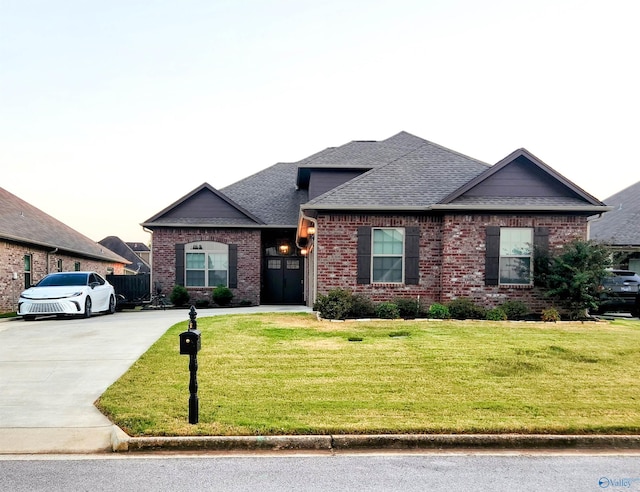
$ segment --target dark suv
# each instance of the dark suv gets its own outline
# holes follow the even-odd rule
[[[616,269],[610,271],[610,275],[603,279],[600,292],[600,302],[596,313],[602,313],[610,311],[618,311],[629,312],[634,316],[640,315],[640,294],[639,290],[640,282],[640,276],[633,271]]]

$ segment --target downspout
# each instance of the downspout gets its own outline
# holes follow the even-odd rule
[[[49,274],[50,272],[50,255],[58,252],[59,248],[56,247],[54,250],[47,252],[47,261],[46,274]]]

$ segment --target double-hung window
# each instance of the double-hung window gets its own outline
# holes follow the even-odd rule
[[[500,285],[531,285],[533,272],[533,229],[529,228],[500,228],[500,235],[499,279]]]
[[[372,231],[372,252],[371,256],[372,266],[372,281],[375,283],[402,283],[404,271],[404,228],[374,228]]]
[[[229,249],[228,245],[216,242],[205,241],[185,245],[185,286],[190,287],[216,287],[220,285],[227,287],[229,284]]]

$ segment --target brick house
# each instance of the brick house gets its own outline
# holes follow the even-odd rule
[[[128,261],[0,187],[0,312],[11,312],[16,310],[19,293],[49,273],[59,271],[92,270],[104,275],[110,273],[123,274]]]
[[[533,285],[533,245],[554,250],[574,238],[587,239],[587,217],[607,211],[607,207],[522,148],[492,166],[404,132],[382,141],[354,141],[336,148],[328,148],[296,163],[280,163],[218,191],[206,183],[141,224],[152,232],[152,275],[168,288],[183,284],[196,297],[207,296],[216,284],[228,285],[234,292],[236,301],[246,300],[252,303],[305,303],[312,306],[317,294],[341,287],[379,301],[402,297],[418,298],[426,304],[467,297],[490,308],[508,299],[523,299],[533,311],[544,306],[542,295]]]

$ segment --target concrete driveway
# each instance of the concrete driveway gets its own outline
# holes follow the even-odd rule
[[[111,450],[112,433],[120,431],[92,405],[100,395],[127,370],[168,328],[181,321],[188,321],[188,310],[147,310],[134,312],[123,312],[112,315],[97,315],[88,319],[69,319],[45,318],[30,322],[19,320],[0,321],[0,454],[35,453],[84,453]],[[266,306],[232,309],[216,309],[200,310],[198,318],[215,315],[281,311],[310,311],[302,306]]]

